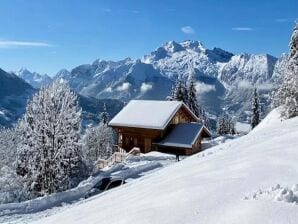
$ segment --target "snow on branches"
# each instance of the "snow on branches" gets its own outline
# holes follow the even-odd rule
[[[290,43],[290,49],[288,61],[286,70],[284,75],[283,82],[279,89],[274,93],[273,106],[275,107],[279,106],[283,106],[285,108],[282,112],[282,117],[289,118],[293,117],[298,116],[298,24],[296,21],[296,25],[293,32]]]
[[[50,194],[59,191],[65,190],[73,186],[78,181],[74,181],[81,175],[83,165],[81,148],[80,135],[81,110],[78,105],[77,97],[63,80],[57,80],[48,87],[41,88],[39,92],[35,94],[30,102],[28,103],[24,117],[21,121],[19,127],[21,131],[21,142],[18,150],[17,169],[17,173],[24,177],[29,188],[33,193],[39,195]]]

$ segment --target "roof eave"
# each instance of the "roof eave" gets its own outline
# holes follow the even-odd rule
[[[110,124],[109,122],[108,126],[110,127],[117,128],[135,128],[144,129],[159,130],[164,130],[164,128],[162,127],[158,127],[146,126],[130,125],[116,124],[118,123]]]

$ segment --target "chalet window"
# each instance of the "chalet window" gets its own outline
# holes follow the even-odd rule
[[[175,116],[174,121],[175,124],[178,124],[179,122],[179,116]]]
[[[122,144],[123,138],[122,134],[119,134],[119,144]]]
[[[129,141],[130,139],[129,144],[132,145],[133,143],[133,138],[131,136],[130,138]]]
[[[125,137],[125,144],[127,145],[129,142],[129,138],[127,137]]]

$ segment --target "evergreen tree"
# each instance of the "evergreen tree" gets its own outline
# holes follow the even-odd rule
[[[206,112],[202,107],[201,110],[201,120],[204,125],[208,128],[210,127],[210,121],[208,116]]]
[[[175,91],[176,87],[175,89],[177,83],[175,83],[177,82],[173,83],[171,90],[170,95],[165,98],[169,101],[171,101],[175,100]]]
[[[217,134],[220,135],[224,135],[226,131],[225,132],[225,128],[224,124],[225,126],[224,117],[222,116],[218,118],[217,123]]]
[[[15,127],[11,128],[0,128],[0,162],[1,160],[0,167],[0,171],[2,167],[7,166],[11,168],[12,169],[14,169],[16,159],[17,155],[17,149],[19,142],[19,137],[17,131]]]
[[[110,157],[114,152],[113,150],[114,134],[112,128],[102,123],[100,123],[100,124],[94,127],[89,127],[91,128],[87,129],[86,134],[84,138],[84,151],[86,160],[90,168],[93,169],[93,166],[98,159],[106,159]]]
[[[193,74],[191,74],[189,79],[188,86],[188,96],[187,105],[192,112],[199,118],[202,120],[202,112],[201,107],[200,107],[197,99],[197,95],[195,86],[195,82]]]
[[[252,114],[251,125],[252,129],[256,127],[260,122],[260,112],[259,97],[257,91],[257,89],[255,88],[253,93],[252,108]]]
[[[74,186],[82,175],[83,165],[81,149],[80,136],[81,109],[78,106],[77,96],[72,92],[66,83],[62,80],[57,80],[48,87],[41,88],[39,92],[35,94],[30,102],[28,103],[24,117],[20,123],[21,138],[17,161],[17,173],[24,177],[29,188],[34,194],[39,195],[49,194],[67,189]]]
[[[109,116],[110,118],[109,114],[106,109],[106,105],[104,102],[103,111],[100,115],[100,122],[104,124],[105,125],[107,125],[109,121]]]
[[[232,118],[226,114],[219,117],[217,123],[217,131],[218,135],[222,135],[233,134],[231,135],[235,134],[235,124]]]
[[[298,116],[298,24],[296,21],[296,25],[293,32],[290,43],[290,49],[288,61],[286,70],[284,76],[283,82],[279,89],[274,93],[273,106],[283,106],[284,110],[282,114],[285,118],[289,118],[293,117]]]
[[[178,101],[182,101],[183,102],[187,105],[188,105],[188,93],[185,82],[183,82],[181,76],[177,81],[177,83],[175,87],[174,98],[174,100]]]

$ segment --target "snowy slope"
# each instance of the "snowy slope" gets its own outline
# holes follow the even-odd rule
[[[223,224],[228,223],[255,224],[268,223],[272,224],[289,223],[297,223],[298,217],[298,194],[297,182],[298,178],[298,118],[291,119],[286,121],[281,121],[277,109],[269,114],[265,120],[254,130],[245,136],[207,150],[157,172],[131,184],[124,185],[105,194],[99,195],[84,203],[79,203],[75,206],[35,222],[44,224],[59,223],[179,223],[211,224],[218,223]]]

